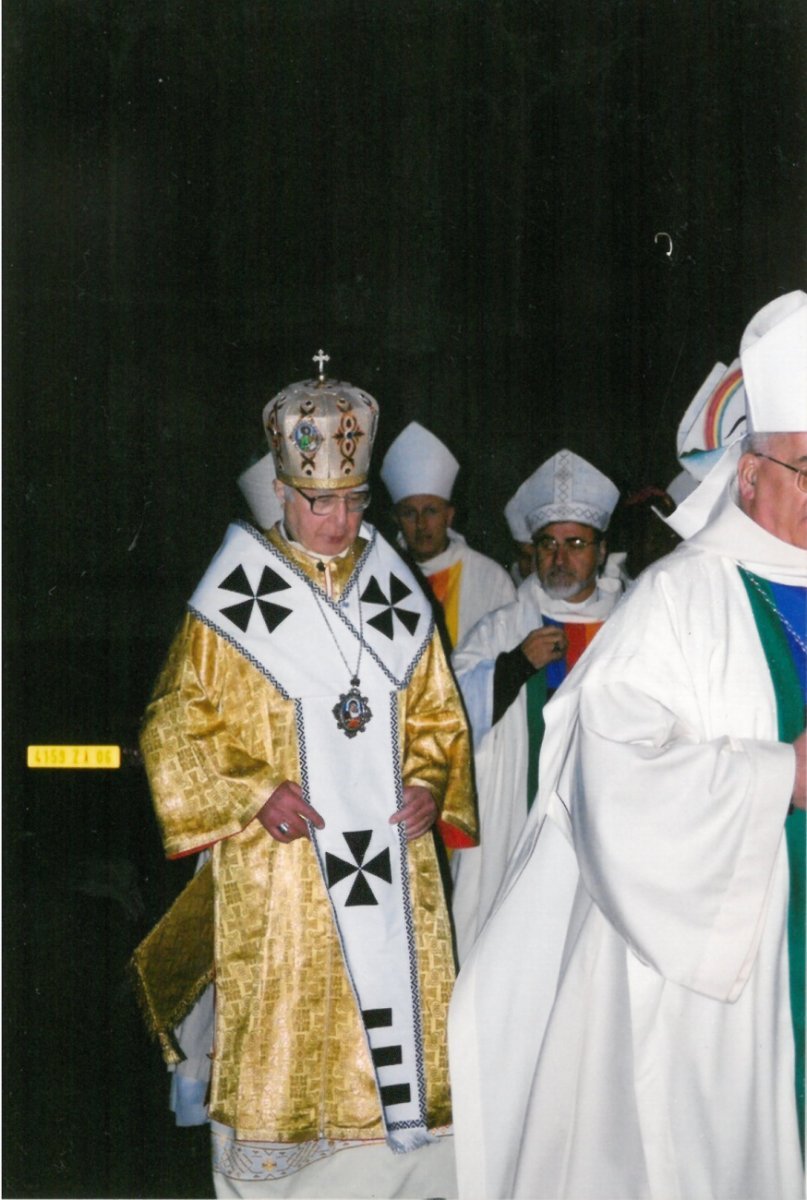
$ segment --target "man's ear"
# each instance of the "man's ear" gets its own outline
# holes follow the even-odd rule
[[[755,496],[757,474],[759,465],[755,454],[747,453],[741,456],[738,464],[737,475],[740,498],[744,501],[751,501]]]
[[[450,504],[447,507],[447,527],[452,528],[455,517],[455,507]]]
[[[602,567],[606,561],[607,555],[607,543],[604,537],[600,539],[598,554],[598,567]]]

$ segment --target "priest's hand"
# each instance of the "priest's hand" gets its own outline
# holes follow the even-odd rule
[[[403,788],[403,805],[390,819],[389,824],[403,824],[407,841],[420,837],[431,829],[439,815],[437,805],[431,792],[427,787],[420,785],[408,785]]]
[[[803,809],[807,808],[807,731],[804,731],[793,743],[796,756],[796,770],[792,798],[793,807]]]
[[[324,828],[325,822],[317,811],[303,799],[300,784],[287,780],[277,787],[258,813],[257,818],[273,839],[284,844],[309,835],[306,821],[310,821],[318,829]]]
[[[564,657],[568,644],[568,640],[565,632],[562,628],[552,625],[547,625],[531,631],[521,644],[521,650],[534,668],[540,669],[555,661],[559,661]]]

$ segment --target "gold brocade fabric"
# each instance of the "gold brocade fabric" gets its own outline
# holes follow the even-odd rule
[[[238,651],[190,614],[183,622],[145,715],[141,743],[166,852],[174,857],[211,846],[215,902],[216,1047],[214,1052],[210,1115],[247,1138],[274,1141],[380,1138],[384,1130],[366,1038],[344,965],[326,892],[310,841],[279,844],[253,818],[281,781],[300,779],[294,707]],[[403,781],[428,784],[442,809],[442,818],[475,838],[476,823],[467,728],[457,690],[435,635],[399,697],[400,727],[404,732]],[[411,897],[415,919],[423,1021],[429,1126],[442,1125],[451,1120],[446,1040],[447,1007],[454,979],[451,930],[432,836],[409,843]],[[335,595],[340,595],[364,546],[362,542],[331,566]],[[305,555],[295,553],[275,530],[268,535],[317,582],[316,565]],[[153,993],[174,995],[165,984]],[[160,965],[170,975],[171,962]]]
[[[184,1056],[174,1037],[174,1028],[182,1021],[207,985],[213,980],[214,970],[213,938],[214,908],[212,870],[209,863],[192,878],[168,911],[136,949],[129,964],[137,995],[149,1030],[159,1041],[165,1061],[170,1064],[181,1062]]]

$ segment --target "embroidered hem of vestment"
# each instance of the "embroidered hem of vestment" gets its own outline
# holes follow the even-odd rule
[[[246,1141],[238,1140],[230,1127],[211,1120],[213,1171],[230,1178],[251,1182],[283,1178],[343,1150],[365,1146],[384,1144],[385,1138],[356,1140],[320,1139],[295,1143],[285,1142]],[[448,1125],[428,1131],[436,1138],[453,1135],[453,1126]]]

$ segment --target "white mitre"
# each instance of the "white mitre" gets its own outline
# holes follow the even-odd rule
[[[572,522],[589,525],[602,532],[606,530],[619,497],[619,491],[610,479],[584,459],[568,449],[562,449],[538,468],[523,486],[524,492],[520,502],[524,510],[526,526],[530,537],[547,524],[557,522]]]
[[[518,543],[528,543],[532,539],[526,518],[530,507],[530,487],[537,471],[523,482],[504,507],[504,514],[513,540]]]
[[[676,505],[680,505],[698,486],[698,480],[687,470],[681,470],[667,486],[666,491]]]
[[[760,310],[748,324],[741,340],[740,355],[747,409],[747,428],[756,432],[799,432],[807,430],[807,293],[794,291],[776,299]],[[683,538],[691,537],[705,525],[734,477],[741,452],[741,438],[737,438],[730,446],[692,494],[665,520]]]
[[[450,502],[453,487],[460,465],[456,458],[440,440],[417,422],[411,422],[394,440],[387,451],[381,464],[380,475],[394,504],[412,495],[433,495]]]
[[[749,428],[753,432],[799,432],[807,430],[807,294],[802,291],[794,291],[776,299],[760,310],[747,326],[740,345],[740,357],[746,389]]]
[[[706,478],[729,445],[747,432],[747,406],[743,375],[739,357],[727,367],[722,363],[715,364],[689,404],[678,426],[676,445],[679,462],[698,483]]]
[[[276,476],[272,453],[269,452],[238,476],[238,485],[246,500],[252,514],[261,529],[270,529],[282,517],[283,509],[275,494],[274,483]]]

